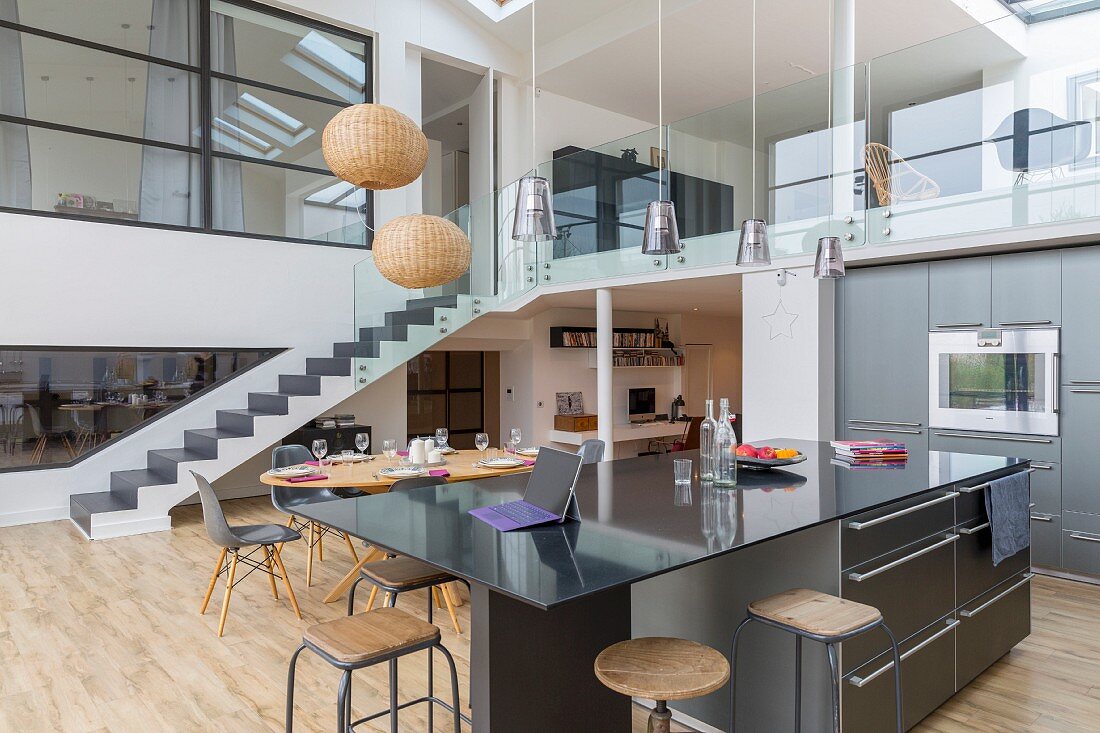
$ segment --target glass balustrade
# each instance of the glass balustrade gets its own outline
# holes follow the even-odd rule
[[[274,355],[275,350],[194,350],[190,351],[118,350],[0,346],[0,470],[20,469],[32,466],[67,465],[102,445],[138,429],[204,391]]]

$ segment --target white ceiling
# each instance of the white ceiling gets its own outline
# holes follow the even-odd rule
[[[427,58],[423,58],[421,72],[422,114],[424,121],[429,121],[441,114],[452,110],[458,105],[466,103],[484,77],[473,72]]]
[[[464,105],[423,125],[423,129],[426,136],[441,143],[443,154],[457,150],[469,152],[469,105]]]
[[[613,307],[616,312],[631,311],[666,314],[682,314],[693,313],[699,315],[739,317],[742,312],[741,279],[740,274],[731,274],[625,286],[612,288]],[[517,316],[526,318],[549,308],[564,307],[595,308],[595,290],[588,289],[569,292],[545,295],[535,301],[532,308],[521,309]]]
[[[657,117],[657,0],[558,0],[536,3],[539,86],[556,93],[654,123]],[[752,0],[664,0],[664,120],[678,120],[751,96],[751,38]],[[758,92],[778,89],[822,74],[828,64],[828,0],[757,0]],[[953,0],[856,0],[856,62],[861,62],[975,26],[977,22]],[[526,8],[499,22],[482,19],[487,28],[522,52],[530,49],[530,8]],[[957,54],[936,59],[940,64],[973,70],[976,62],[966,47]]]

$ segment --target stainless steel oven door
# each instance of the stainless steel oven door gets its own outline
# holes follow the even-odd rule
[[[933,332],[929,334],[930,425],[936,427],[1036,435],[1058,435],[1058,371],[1059,329],[1016,329],[1014,330]]]

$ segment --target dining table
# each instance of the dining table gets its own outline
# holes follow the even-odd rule
[[[381,473],[382,468],[400,466],[403,455],[391,459],[371,455],[368,460],[342,461],[340,455],[327,459],[323,471],[326,478],[294,481],[264,472],[260,477],[261,483],[271,486],[281,486],[304,489],[357,489],[367,494],[382,494],[388,492],[391,485],[404,477],[391,477]],[[434,472],[446,472],[447,476],[441,476],[448,483],[454,483],[527,473],[533,469],[533,459],[519,455],[526,464],[512,468],[486,468],[477,464],[486,454],[475,450],[458,450],[445,456],[443,465],[426,467],[424,476]],[[342,597],[356,580],[363,565],[370,561],[379,559],[379,552],[366,553],[323,600],[327,603],[334,602]]]

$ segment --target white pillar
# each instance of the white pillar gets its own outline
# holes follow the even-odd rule
[[[613,389],[613,319],[612,296],[610,289],[601,288],[596,290],[596,314],[597,330],[596,334],[597,354],[597,402],[598,436],[605,444],[604,460],[612,460],[614,456]]]
[[[834,218],[841,218],[852,209],[856,150],[854,136],[856,132],[856,85],[864,82],[863,68],[855,69],[855,43],[856,17],[855,0],[834,0],[833,26],[833,39],[832,98],[828,103],[832,105],[833,138],[831,156],[834,177],[833,184]]]

